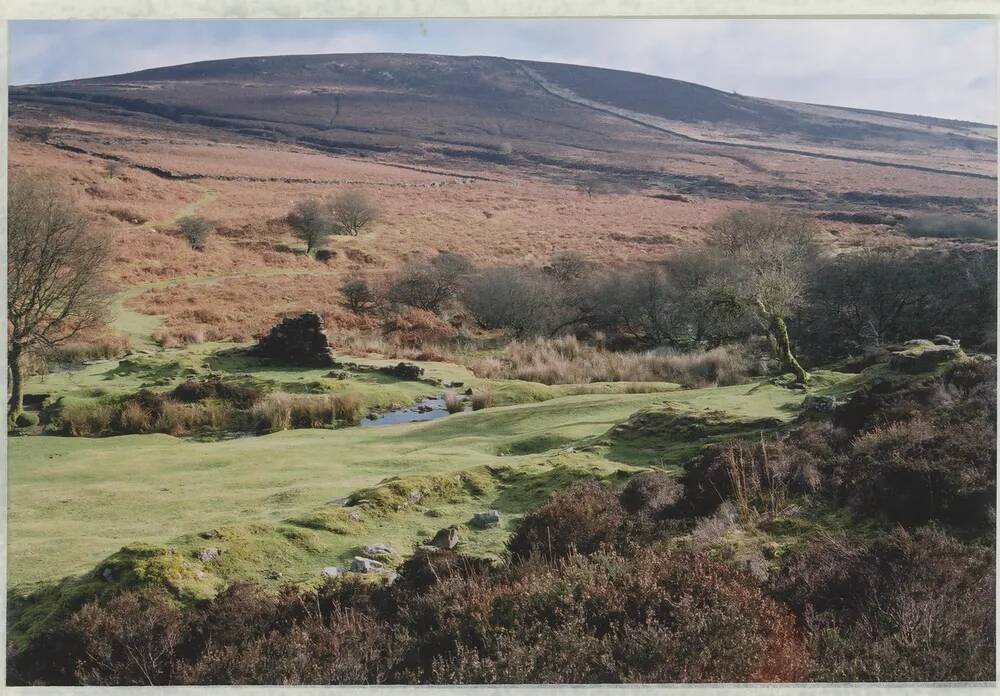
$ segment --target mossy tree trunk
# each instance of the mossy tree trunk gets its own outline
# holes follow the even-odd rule
[[[809,381],[810,377],[809,373],[804,369],[795,357],[791,349],[791,345],[786,323],[784,317],[777,315],[771,315],[771,333],[775,340],[778,352],[778,356],[785,368],[791,370],[800,382],[805,384]]]
[[[23,411],[23,386],[22,363],[22,346],[12,342],[8,347],[8,362],[10,374],[10,391],[8,411],[8,423],[13,426],[17,418]]]

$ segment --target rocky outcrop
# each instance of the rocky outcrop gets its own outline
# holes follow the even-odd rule
[[[313,312],[306,312],[297,317],[285,318],[266,335],[260,338],[253,350],[254,354],[280,363],[312,367],[316,366],[320,367],[333,366],[334,362],[324,330],[322,317]]]

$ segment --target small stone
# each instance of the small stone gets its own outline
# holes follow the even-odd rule
[[[339,566],[330,566],[322,568],[321,575],[325,577],[337,577],[345,572],[343,567]]]
[[[366,555],[373,556],[389,556],[393,555],[393,550],[385,544],[372,544],[364,546],[363,551]]]
[[[497,525],[500,521],[500,514],[498,510],[493,509],[487,511],[474,513],[471,523],[474,526],[484,528]]]
[[[266,572],[266,576],[268,579],[275,580],[281,579],[283,576],[281,572],[274,570],[269,570]]]
[[[114,572],[111,567],[106,567],[102,570],[101,575],[105,581],[110,582],[114,581]]]
[[[417,550],[426,553],[436,553],[441,550],[438,546],[428,545],[424,544],[426,545],[421,545],[417,546]]]
[[[936,345],[958,346],[960,342],[957,340],[945,335],[935,335],[932,342]]]
[[[345,497],[341,498],[337,498],[326,502],[325,504],[331,506],[348,506],[351,500],[351,497]]]
[[[220,554],[219,550],[214,547],[208,547],[198,552],[198,558],[203,562],[209,562],[216,559]]]
[[[904,342],[903,346],[909,348],[918,347],[929,347],[935,344],[931,341],[926,339],[913,339]]]
[[[384,569],[384,564],[378,561],[360,556],[357,556],[352,559],[350,570],[354,572],[363,573],[369,573],[378,572]]]
[[[348,514],[348,518],[356,522],[361,520],[362,518],[360,511],[350,511]]]
[[[392,585],[400,576],[400,574],[392,570],[387,576],[386,585]]]

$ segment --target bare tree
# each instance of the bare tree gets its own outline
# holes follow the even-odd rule
[[[199,250],[203,249],[205,244],[213,229],[209,223],[203,218],[199,216],[187,216],[178,220],[179,229],[181,233],[194,249]]]
[[[358,236],[362,230],[375,220],[377,216],[377,209],[365,194],[355,191],[346,191],[334,197],[328,204],[338,233],[347,234],[353,236]]]
[[[324,205],[313,199],[307,199],[296,203],[286,219],[297,237],[307,244],[307,254],[317,247],[335,231],[335,225]]]
[[[364,279],[355,278],[346,280],[340,287],[340,292],[344,299],[344,306],[351,311],[360,315],[368,313],[375,309],[378,303],[378,295]]]
[[[793,372],[801,383],[806,383],[810,376],[794,356],[786,322],[804,301],[809,273],[814,266],[817,255],[816,228],[811,220],[779,210],[764,210],[748,209],[735,211],[715,222],[711,230],[711,241],[717,253],[730,262],[718,290],[718,300],[740,306],[754,314],[771,339],[777,355],[787,369]]]
[[[110,256],[110,246],[107,239],[90,231],[84,214],[69,201],[64,193],[48,181],[29,177],[11,179],[8,190],[8,265],[7,272],[8,350],[7,354],[10,383],[8,418],[14,422],[23,409],[22,361],[26,351],[51,348],[72,338],[80,332],[101,322],[105,314],[109,296],[102,277]]]
[[[450,300],[454,297],[464,277],[472,271],[472,264],[463,256],[446,252],[442,252],[425,264],[411,263],[404,267],[392,280],[389,287],[388,298],[392,301],[433,312],[437,312]]]

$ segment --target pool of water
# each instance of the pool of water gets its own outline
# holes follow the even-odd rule
[[[396,410],[380,415],[375,418],[365,417],[360,422],[360,426],[381,426],[412,422],[429,421],[444,417],[449,415],[443,397],[436,397],[422,400],[412,406]]]

